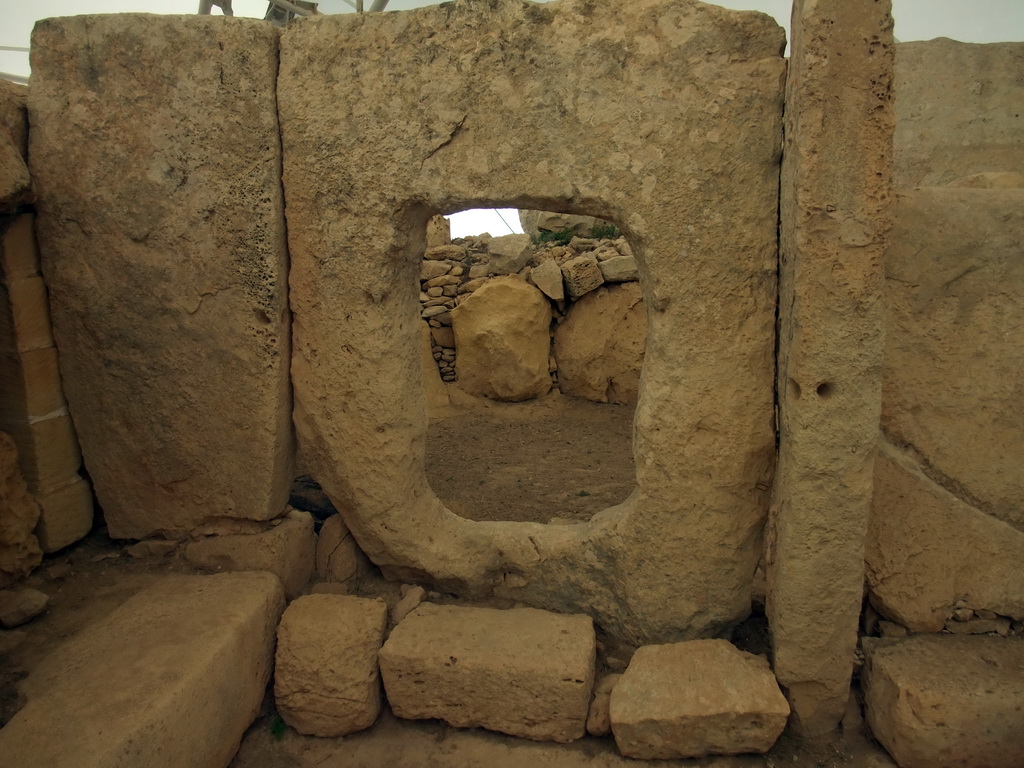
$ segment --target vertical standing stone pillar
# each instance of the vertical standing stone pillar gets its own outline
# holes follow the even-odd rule
[[[211,518],[271,519],[284,511],[290,479],[289,326],[280,149],[275,92],[278,62],[278,29],[262,21],[205,16],[186,17],[120,14],[47,19],[35,25],[32,54],[33,84],[29,94],[31,169],[37,197],[39,238],[66,394],[85,460],[112,537],[139,538],[159,533],[179,537]]]
[[[799,730],[809,736],[835,728],[847,702],[862,598],[864,542],[872,493],[872,468],[879,421],[883,342],[882,319],[883,258],[889,224],[887,212],[891,190],[893,37],[889,0],[797,0],[794,4],[781,199],[780,335],[778,385],[781,439],[768,552],[768,607],[777,676],[786,689]]]

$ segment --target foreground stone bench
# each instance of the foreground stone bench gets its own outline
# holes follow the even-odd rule
[[[285,605],[281,582],[270,573],[232,573],[212,576],[169,576],[134,596],[103,619],[82,631],[52,654],[26,679],[23,689],[29,703],[0,731],[0,765],[22,768],[225,768],[233,757],[244,732],[258,714],[272,668],[275,629]]]
[[[438,718],[456,727],[481,727],[539,741],[570,742],[583,736],[593,683],[596,641],[590,617],[580,615],[566,616],[528,608],[505,610],[434,605],[425,602],[396,627],[380,652],[381,672],[390,706],[397,716],[410,719]]]
[[[865,646],[866,664],[863,679],[867,720],[874,735],[902,768],[943,768],[955,766],[984,766],[988,768],[1019,768],[1024,762],[1024,641],[987,636],[918,635],[892,643],[878,642]]]
[[[620,751],[624,756],[645,759],[698,757],[715,754],[765,753],[769,750],[781,734],[786,724],[790,709],[766,660],[739,650],[724,640],[700,640],[673,644],[648,646],[638,649],[625,673],[612,690],[610,702],[611,728]]]

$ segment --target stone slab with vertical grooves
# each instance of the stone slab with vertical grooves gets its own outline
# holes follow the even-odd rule
[[[540,741],[569,742],[584,736],[594,677],[595,635],[590,617],[560,615],[530,608],[504,610],[435,605],[425,602],[395,627],[380,653],[381,672],[390,706],[398,717],[413,719],[437,718],[457,727],[481,727]]]
[[[32,60],[30,163],[38,199],[38,230],[66,393],[85,460],[113,537],[141,538],[157,532],[183,533],[212,517],[273,518],[284,510],[290,478],[289,334],[280,151],[276,106],[278,30],[262,21],[238,18],[119,14],[46,19],[34,27]]]

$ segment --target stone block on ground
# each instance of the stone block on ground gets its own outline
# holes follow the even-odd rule
[[[273,664],[275,629],[285,604],[279,579],[263,572],[209,576],[167,576],[127,600],[120,607],[80,632],[39,664],[22,685],[28,702],[0,732],[0,750],[4,764],[24,768],[143,766],[150,768],[226,768],[243,735],[260,710]]]
[[[566,261],[561,267],[567,292],[572,299],[577,299],[601,286],[604,282],[604,278],[597,260],[593,255],[585,254]]]
[[[540,741],[570,742],[583,736],[594,677],[595,637],[591,619],[582,615],[566,616],[528,608],[505,610],[434,605],[425,602],[395,627],[380,653],[381,672],[390,705],[397,716],[410,719],[438,718],[456,727],[479,727]]]
[[[0,591],[0,626],[6,629],[12,629],[28,622],[40,615],[45,610],[49,603],[49,597],[43,592],[33,589],[12,589]]]
[[[461,388],[468,393],[508,401],[520,401],[544,395],[550,388],[551,382],[548,370],[551,312],[550,304],[540,291],[516,275],[490,280],[452,311],[452,322],[458,353],[456,368]]]
[[[628,757],[651,759],[687,758],[718,754],[765,753],[771,748],[785,727],[790,710],[766,659],[739,650],[724,640],[698,640],[689,642],[642,647],[637,650],[624,674],[612,690],[610,706],[611,728],[621,753]]]
[[[639,280],[639,273],[634,256],[617,255],[603,260],[599,259],[599,266],[605,282],[612,283],[635,281]]]
[[[866,664],[862,675],[867,720],[872,732],[902,768],[950,768],[968,766],[991,768],[1020,768],[1024,748],[1024,641],[994,637],[960,637],[940,635],[919,635],[896,641],[879,641],[866,646]]]
[[[564,301],[565,293],[562,271],[554,259],[544,259],[535,267],[531,270],[529,278],[532,283],[551,299],[557,301]]]
[[[30,165],[38,199],[36,229],[52,306],[53,333],[59,342],[65,387],[85,461],[112,537],[142,538],[159,533],[185,534],[212,516],[271,520],[283,510],[292,476],[287,268],[276,97],[279,29],[255,19],[134,14],[46,18],[33,31],[33,85],[28,96],[32,123]]]
[[[291,603],[285,612],[278,629],[274,688],[278,712],[288,725],[303,734],[327,737],[340,736],[367,728],[375,722],[381,710],[380,682],[377,655],[383,641],[387,620],[387,607],[383,601],[328,594],[302,596]]]
[[[216,535],[207,536],[187,544],[184,551],[185,559],[201,568],[220,571],[267,571],[276,575],[282,582],[289,600],[297,597],[310,581],[315,565],[316,540],[311,514],[293,510],[263,532]]]
[[[557,363],[561,392],[597,402],[627,404],[636,403],[647,338],[647,314],[639,283],[620,285],[604,286],[584,296],[570,307],[563,322],[557,328],[554,335],[554,353]]]
[[[12,439],[0,431],[0,589],[29,574],[42,561],[42,552],[34,532],[40,513],[39,506],[29,493],[19,467],[17,450]]]
[[[68,481],[38,493],[36,498],[42,513],[35,533],[44,552],[49,553],[59,550],[83,538],[92,528],[94,520],[94,507],[92,489],[87,481],[75,474]]]
[[[317,538],[316,549],[316,573],[319,581],[339,583],[351,580],[367,560],[340,515],[336,514],[324,521]]]
[[[490,257],[490,270],[491,274],[503,275],[516,274],[529,263],[533,255],[533,249],[530,237],[524,234],[511,234],[503,236],[492,238],[487,246]]]

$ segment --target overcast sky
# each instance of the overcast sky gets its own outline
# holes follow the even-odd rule
[[[943,37],[969,42],[1024,41],[1024,0],[892,0],[896,37],[901,41],[924,40]],[[0,46],[28,47],[32,26],[40,18],[88,13],[145,12],[179,14],[197,12],[200,0],[39,0],[17,3],[6,0],[0,27]],[[715,4],[739,10],[759,10],[771,15],[788,30],[791,0],[718,0]],[[0,51],[0,72],[29,75],[28,53]],[[262,18],[267,8],[266,0],[233,0],[235,15]],[[403,10],[436,4],[442,0],[390,0],[388,10]],[[475,233],[488,229],[495,235],[508,233],[508,229],[495,215],[490,223],[478,225],[475,221],[468,226]],[[321,0],[319,8],[324,13],[354,12],[343,0]],[[506,218],[518,227],[514,215],[506,213]],[[630,2],[630,0],[607,0],[611,2]],[[364,0],[367,8],[373,0]],[[453,235],[458,224],[453,223]]]

